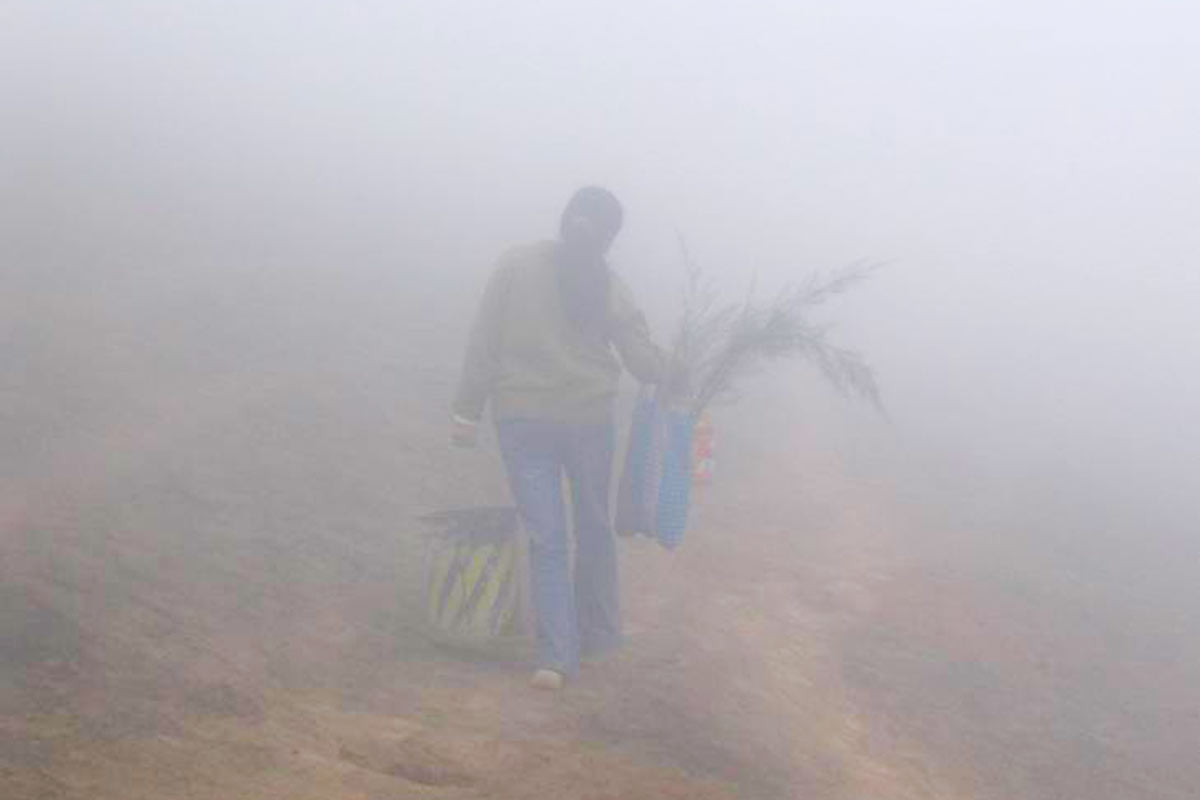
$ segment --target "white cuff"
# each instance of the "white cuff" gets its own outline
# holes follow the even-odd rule
[[[459,424],[474,427],[478,425],[478,420],[470,420],[463,417],[457,414],[452,414],[452,417],[455,422]]]

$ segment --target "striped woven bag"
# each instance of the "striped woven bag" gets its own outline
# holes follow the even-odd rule
[[[519,605],[521,570],[517,512],[511,508],[466,508],[432,514],[421,518],[439,529],[428,537],[426,546],[424,590],[427,628],[436,638],[452,643],[482,643],[517,634],[521,626]]]

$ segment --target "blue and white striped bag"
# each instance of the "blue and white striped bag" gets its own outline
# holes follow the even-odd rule
[[[641,534],[652,537],[665,547],[672,550],[681,542],[685,532],[690,502],[692,475],[692,444],[695,421],[691,414],[670,408],[652,391],[643,386],[634,409],[624,468],[619,486],[616,525],[618,532],[627,535]]]

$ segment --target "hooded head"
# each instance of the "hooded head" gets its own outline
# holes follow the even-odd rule
[[[567,203],[560,220],[560,241],[565,254],[579,261],[597,261],[603,259],[620,230],[623,219],[623,211],[619,202],[611,192],[601,187],[590,186],[577,190]]]
[[[609,299],[609,274],[605,257],[622,225],[623,213],[619,202],[611,192],[600,187],[590,186],[576,191],[567,204],[561,216],[558,255],[559,280],[561,296],[566,316],[587,337],[603,337],[607,335]]]

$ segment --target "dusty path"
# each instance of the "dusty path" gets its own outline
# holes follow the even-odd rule
[[[580,682],[559,699],[529,693],[520,665],[468,663],[433,651],[397,622],[368,624],[398,587],[380,570],[381,585],[352,599],[348,585],[307,583],[327,601],[305,605],[310,618],[287,629],[283,642],[267,626],[292,622],[281,610],[274,621],[242,617],[199,587],[188,608],[178,608],[185,587],[146,585],[103,622],[102,634],[173,668],[91,655],[81,646],[77,662],[52,657],[32,666],[45,694],[36,706],[5,718],[9,741],[32,732],[26,762],[8,765],[9,777],[60,797],[373,797],[384,791],[414,792],[424,785],[437,797],[855,797],[887,787],[889,797],[930,797],[928,778],[869,752],[867,723],[847,700],[836,649],[838,638],[872,603],[870,565],[846,562],[812,539],[808,554],[794,549],[797,531],[743,522],[733,532],[721,519],[747,519],[744,506],[725,503],[723,514],[708,508],[686,549],[670,555],[645,542],[628,543],[626,556],[631,642],[623,656],[589,668]],[[277,647],[295,660],[284,674],[271,669]],[[71,622],[48,617],[35,639]],[[752,548],[730,534],[759,539]]]

